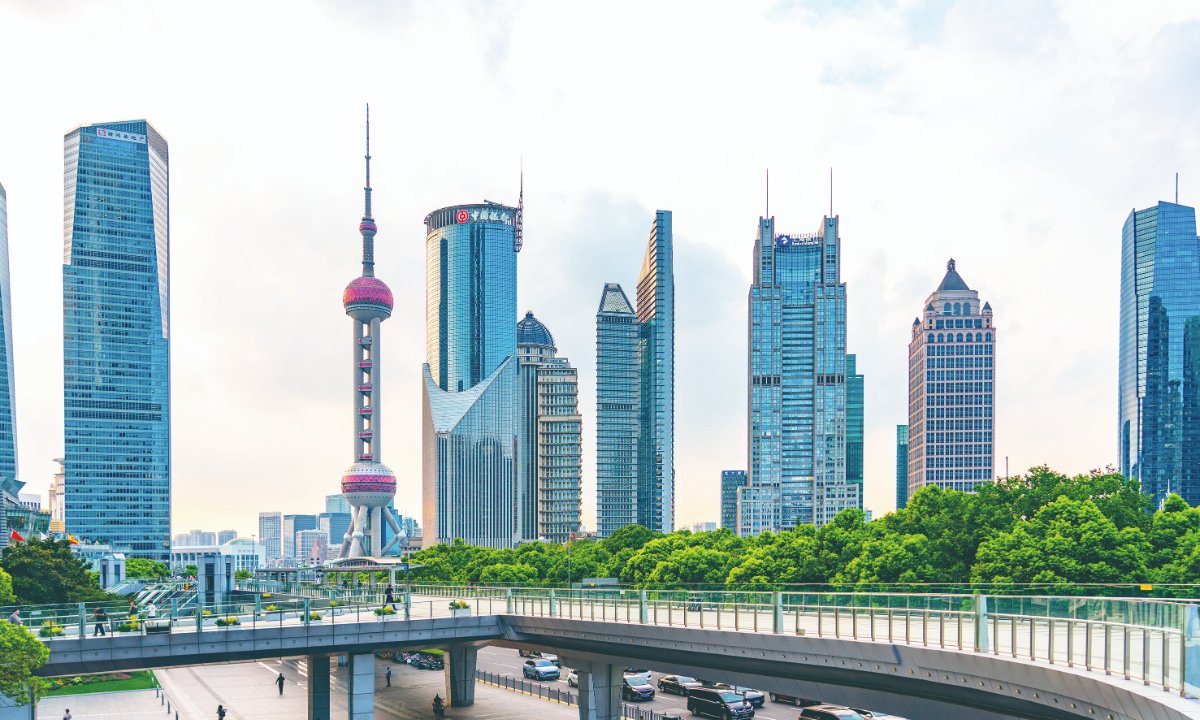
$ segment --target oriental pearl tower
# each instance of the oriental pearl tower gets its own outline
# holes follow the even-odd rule
[[[366,129],[366,175],[364,213],[358,229],[362,238],[362,275],[349,283],[343,294],[344,311],[353,320],[353,413],[355,461],[341,478],[342,495],[352,508],[350,525],[344,537],[339,559],[384,555],[391,546],[404,537],[388,506],[396,494],[395,473],[380,461],[380,386],[380,324],[392,314],[393,296],[387,285],[374,276],[374,240],[377,230],[371,211],[369,132],[369,109],[368,105]],[[384,521],[393,529],[394,536],[387,546],[382,546],[382,525]]]

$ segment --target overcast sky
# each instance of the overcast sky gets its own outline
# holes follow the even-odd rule
[[[580,373],[585,445],[584,522],[594,526],[594,317],[604,282],[621,282],[631,296],[655,208],[675,212],[677,517],[680,524],[719,519],[719,471],[746,466],[746,301],[756,220],[764,212],[763,169],[771,169],[771,209],[782,232],[815,232],[829,207],[828,168],[834,167],[833,209],[841,218],[849,345],[866,377],[866,505],[880,514],[894,505],[894,427],[905,421],[908,327],[953,256],[965,281],[993,305],[998,330],[996,472],[1046,463],[1070,473],[1115,463],[1119,234],[1128,211],[1173,198],[1175,172],[1181,172],[1181,203],[1200,202],[1200,7],[1191,2],[713,2],[57,2],[0,0],[0,181],[8,190],[20,472],[30,491],[45,492],[62,448],[62,136],[79,124],[147,118],[170,142],[174,527],[256,531],[258,511],[316,512],[351,461],[350,324],[339,302],[343,286],[359,272],[363,104],[372,103],[377,272],[395,291],[395,314],[383,327],[383,458],[399,475],[398,509],[420,516],[420,365],[424,359],[424,214],[442,206],[483,200],[515,202],[522,155],[526,179],[526,235],[519,261],[519,310],[534,310]]]

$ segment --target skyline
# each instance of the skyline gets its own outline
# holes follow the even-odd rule
[[[584,518],[594,528],[594,289],[612,277],[624,278],[645,237],[645,218],[658,207],[674,211],[677,257],[677,526],[717,519],[720,470],[745,466],[745,294],[751,270],[746,259],[763,205],[762,170],[772,167],[773,210],[782,232],[804,232],[828,206],[828,166],[835,166],[833,209],[842,219],[849,343],[866,377],[866,508],[891,509],[895,425],[904,422],[907,326],[949,257],[958,259],[1004,319],[1006,339],[999,349],[997,473],[1008,454],[1014,473],[1043,462],[1070,472],[1114,464],[1120,228],[1129,211],[1173,198],[1174,172],[1182,172],[1180,203],[1196,206],[1197,140],[1181,131],[1196,115],[1197,22],[1171,25],[1168,5],[1132,24],[1129,12],[1088,13],[1082,4],[999,12],[967,3],[939,12],[913,4],[810,16],[771,6],[753,16],[638,10],[636,19],[596,14],[598,37],[616,25],[634,50],[603,72],[582,62],[595,39],[574,37],[578,57],[548,30],[571,19],[554,6],[430,17],[417,6],[380,18],[334,12],[300,3],[289,23],[320,28],[329,56],[308,58],[300,41],[275,37],[263,49],[258,29],[274,20],[271,9],[246,8],[243,27],[157,8],[125,27],[84,5],[70,16],[18,3],[0,36],[7,67],[37,63],[39,71],[12,76],[6,91],[14,106],[40,110],[0,117],[0,180],[8,191],[20,469],[28,490],[44,494],[62,451],[62,353],[61,318],[61,135],[79,124],[145,116],[172,145],[174,528],[230,526],[252,533],[260,509],[296,513],[317,506],[344,465],[344,317],[333,305],[353,259],[362,102],[377,110],[377,216],[387,229],[381,270],[398,295],[386,354],[389,462],[400,478],[398,511],[414,516],[419,470],[423,210],[470,196],[512,201],[522,153],[529,194],[516,320],[530,308],[554,330],[562,354],[578,361],[584,444]],[[150,50],[164,59],[140,84],[47,91],[82,56],[121,66]],[[473,117],[413,113],[411,102],[456,79],[508,110],[481,127]],[[623,119],[624,107],[646,101],[638,80],[672,68],[677,54],[696,68],[667,88],[661,124]],[[706,36],[758,37],[728,68],[702,52]],[[178,25],[185,16],[200,36],[227,36],[232,52],[204,70],[200,50]],[[285,61],[270,76],[236,76],[239,64],[272,45]],[[1083,305],[1070,340],[1040,313]],[[416,59],[437,49],[436,39],[457,51],[444,67],[424,67]],[[721,114],[721,106],[750,108],[762,97],[774,98],[780,112]],[[359,32],[387,33],[392,42],[360,48]],[[578,140],[607,125],[624,142]],[[828,110],[797,121],[789,109],[810,103]],[[686,31],[660,38],[651,29],[669,21]],[[791,56],[799,45],[813,48],[811,64]],[[65,31],[80,35],[74,48],[55,41]],[[107,29],[94,39],[81,33],[90,24]]]

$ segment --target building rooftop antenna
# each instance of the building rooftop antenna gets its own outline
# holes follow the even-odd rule
[[[517,209],[514,220],[514,252],[520,252],[523,246],[523,155],[520,162],[519,198]]]
[[[830,206],[829,217],[832,218],[833,216],[833,169],[831,166],[830,171]]]
[[[1179,204],[1179,174],[1180,173],[1176,172],[1175,177],[1175,204]]]
[[[770,218],[769,207],[769,167],[766,170],[766,203],[765,218]]]

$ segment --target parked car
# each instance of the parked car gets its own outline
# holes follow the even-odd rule
[[[522,648],[518,649],[519,656],[524,657],[530,658],[553,657],[542,653],[542,652],[535,650],[530,650]]]
[[[808,707],[823,704],[822,701],[803,697],[790,695],[782,693],[770,692],[768,697],[772,702],[792,704],[798,707]]]
[[[692,689],[701,688],[702,684],[694,678],[686,676],[676,675],[667,675],[660,678],[657,684],[660,691],[686,696]]]
[[[765,703],[766,696],[762,691],[742,686],[732,685],[724,683],[716,683],[710,687],[721,689],[728,689],[741,694],[744,699],[756,708],[761,708]]]
[[[622,685],[622,699],[629,701],[653,700],[655,696],[655,692],[654,688],[648,681],[644,681],[636,675],[624,677]]]
[[[800,720],[866,720],[861,714],[847,707],[828,705],[823,704],[803,709],[800,715]]]
[[[524,664],[522,670],[524,677],[539,680],[557,680],[560,676],[560,672],[559,667],[549,660],[544,658],[527,660]]]
[[[574,669],[570,669],[568,673],[567,680],[569,687],[578,687],[578,671]]]
[[[721,720],[747,720],[754,717],[755,711],[753,706],[744,700],[741,695],[733,690],[697,687],[688,692],[687,709],[694,715],[700,715]]]

